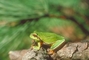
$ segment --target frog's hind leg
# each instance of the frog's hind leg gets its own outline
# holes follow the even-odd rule
[[[65,44],[65,40],[58,40],[54,43],[53,43],[49,50],[49,54],[53,54],[54,53],[58,50],[62,48]]]
[[[50,49],[54,50],[58,47],[62,45],[60,44],[62,44],[66,41],[64,40],[57,40],[55,43],[54,42],[50,48]]]

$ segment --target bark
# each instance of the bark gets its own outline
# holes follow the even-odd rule
[[[18,51],[11,51],[9,52],[9,56],[10,60],[89,60],[89,42],[87,41],[83,41],[79,42],[69,42],[66,44],[59,50],[55,53],[51,55],[49,54],[48,54],[47,50],[43,47],[42,46],[40,50],[35,50],[31,48],[29,49]]]

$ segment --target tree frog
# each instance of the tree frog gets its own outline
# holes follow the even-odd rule
[[[50,45],[50,50],[52,50],[52,51],[56,49],[58,47],[64,42],[65,42],[65,41],[64,37],[61,36],[54,33],[46,32],[40,32],[34,31],[34,32],[30,34],[30,38],[34,39],[35,41],[36,43],[37,41],[37,46],[33,46],[33,48],[39,50],[42,45],[42,42],[46,44],[50,44],[51,46]]]

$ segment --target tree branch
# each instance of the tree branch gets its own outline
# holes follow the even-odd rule
[[[15,51],[10,51],[9,54],[10,60],[89,60],[89,42],[87,41],[83,41],[79,42],[70,42],[64,45],[62,49],[58,50],[55,54],[51,55],[48,54],[47,50],[43,47],[42,46],[40,50],[36,50],[32,49],[31,48],[27,50]]]

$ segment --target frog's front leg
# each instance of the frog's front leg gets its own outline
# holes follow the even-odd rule
[[[64,46],[61,45],[65,45],[65,39],[62,40],[58,40],[54,43],[53,43],[48,51],[48,54],[52,54],[56,52],[54,51],[57,47],[59,49]]]
[[[33,49],[39,50],[42,45],[42,42],[37,42],[37,45],[32,47],[34,48]]]

